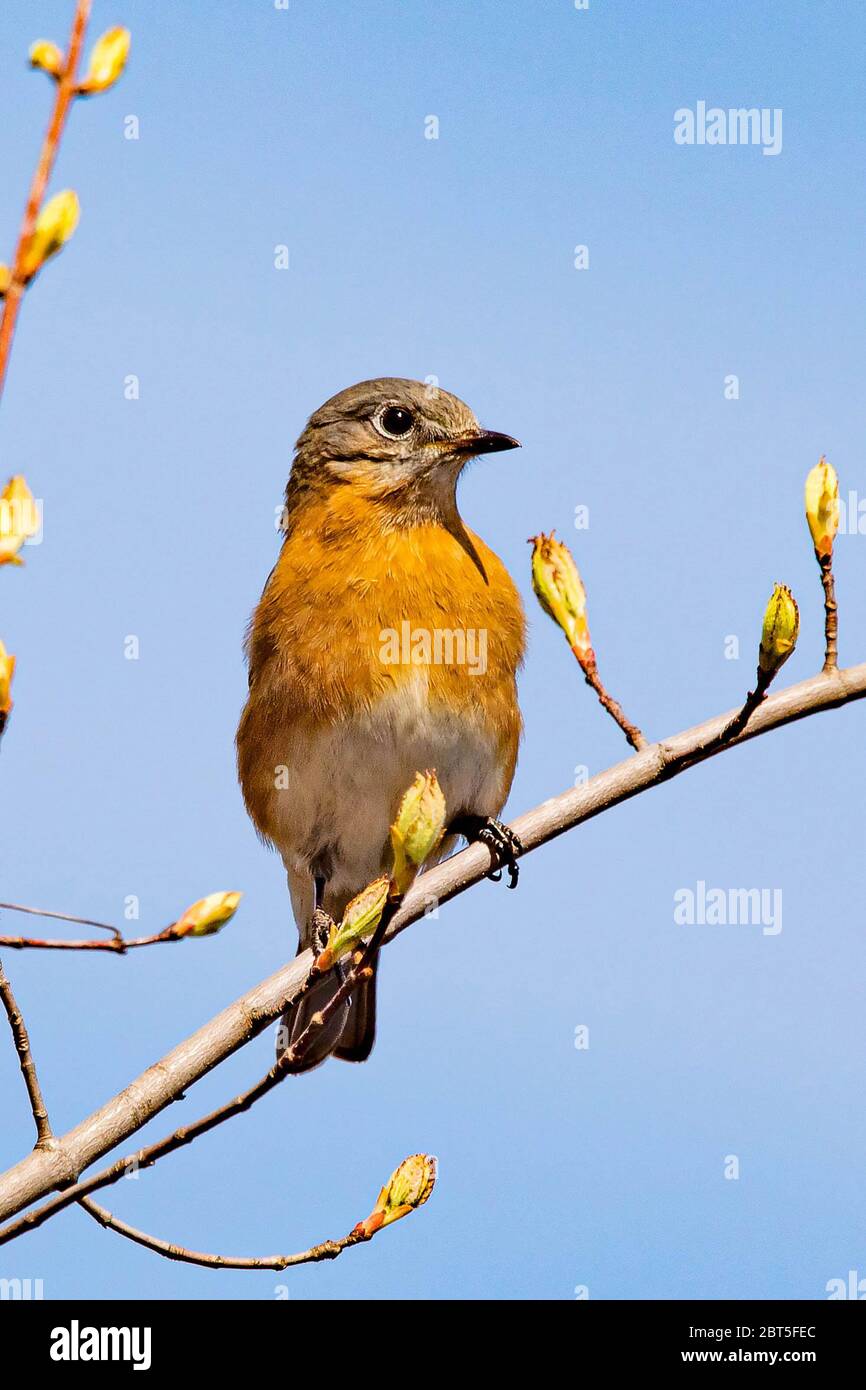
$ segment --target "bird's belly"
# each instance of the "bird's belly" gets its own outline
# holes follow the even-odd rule
[[[308,735],[293,734],[282,790],[275,794],[273,838],[290,873],[322,872],[328,881],[329,897],[341,898],[353,894],[390,866],[389,831],[402,795],[418,771],[434,768],[442,786],[449,820],[462,812],[484,815],[498,814],[507,793],[507,764],[495,731],[477,717],[466,719],[429,700],[426,676],[422,671],[367,710]]]

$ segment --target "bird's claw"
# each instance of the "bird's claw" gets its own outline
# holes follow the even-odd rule
[[[508,886],[511,890],[517,886],[519,875],[518,857],[523,853],[524,848],[518,835],[509,827],[493,817],[466,817],[459,818],[452,828],[465,836],[470,843],[477,842],[485,845],[489,850],[493,863],[486,877],[495,882],[501,881],[503,868],[508,870]]]
[[[335,924],[332,918],[321,908],[317,907],[313,913],[311,925],[312,929],[312,947],[317,957],[324,951],[329,939],[331,931]]]
[[[479,831],[478,840],[488,848],[495,862],[487,876],[494,882],[501,881],[503,868],[508,870],[508,888],[513,889],[517,886],[519,875],[518,857],[523,851],[523,845],[516,833],[508,827],[494,818],[489,818]]]

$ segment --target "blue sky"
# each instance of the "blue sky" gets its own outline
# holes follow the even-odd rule
[[[157,929],[213,888],[245,891],[233,926],[212,940],[115,957],[6,953],[56,1128],[65,1130],[295,950],[282,866],[256,842],[235,783],[232,739],[245,688],[241,633],[278,549],[273,523],[298,431],[325,397],[362,377],[434,375],[524,450],[478,461],[461,485],[462,514],[505,559],[525,595],[532,630],[521,695],[527,730],[509,809],[518,813],[627,752],[529,592],[527,535],[553,527],[573,545],[589,591],[590,621],[603,676],[644,731],[659,738],[736,704],[751,684],[762,610],[776,579],[793,586],[803,629],[784,679],[802,679],[821,665],[821,590],[802,513],[802,479],[823,451],[864,499],[863,7],[799,0],[787,4],[545,3],[306,3],[95,0],[92,33],[122,22],[133,31],[131,67],[116,91],[74,108],[51,189],[76,188],[83,213],[74,241],[37,281],[23,309],[0,419],[3,476],[23,471],[44,504],[44,541],[3,576],[2,639],[18,657],[15,715],[3,743],[2,898],[113,920],[137,894],[143,930]],[[382,960],[379,1044],[364,1068],[329,1063],[105,1199],[127,1221],[184,1244],[238,1255],[289,1251],[349,1230],[405,1153],[438,1153],[441,1179],[426,1209],[334,1263],[279,1275],[212,1272],[170,1264],[111,1235],[74,1210],[0,1253],[0,1275],[43,1278],[46,1297],[275,1298],[512,1298],[707,1298],[824,1297],[826,1281],[866,1267],[863,1188],[863,710],[856,706],[791,727],[686,774],[530,856],[516,894],[486,883],[400,938]],[[0,18],[0,227],[8,260],[49,107],[48,80],[25,67],[29,42],[66,34],[72,0],[9,1]],[[674,144],[674,111],[698,103],[783,110],[783,151]],[[674,893],[698,884],[782,890],[783,931],[675,924]],[[855,533],[836,545],[843,663],[866,656],[866,538]],[[151,1139],[227,1098],[270,1065],[269,1035],[234,1058],[144,1132]],[[3,1166],[29,1146],[31,1125],[11,1046],[0,1049]],[[290,269],[273,268],[278,244],[289,246]],[[140,139],[123,138],[127,115],[139,117]],[[589,269],[573,268],[577,244],[589,247]],[[124,659],[127,635],[139,637],[140,659]]]

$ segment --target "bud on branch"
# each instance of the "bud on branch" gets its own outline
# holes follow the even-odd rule
[[[838,613],[835,595],[835,581],[832,568],[834,540],[838,530],[839,520],[838,479],[834,469],[823,456],[807,476],[805,487],[805,504],[806,516],[820,570],[825,599],[825,651],[824,672],[834,670],[837,665],[838,627]]]
[[[437,1160],[430,1155],[416,1154],[405,1159],[394,1172],[388,1182],[381,1190],[375,1208],[365,1221],[358,1224],[352,1234],[368,1240],[379,1230],[411,1213],[429,1199],[437,1178]]]
[[[548,537],[542,534],[529,539],[533,547],[531,569],[533,589],[542,608],[562,630],[584,674],[586,681],[596,693],[601,704],[621,728],[632,747],[639,751],[647,744],[640,730],[627,719],[619,703],[610,696],[600,679],[588,625],[586,592],[576,564],[570,550],[551,533]]]
[[[31,66],[35,69],[42,70],[56,80],[60,77],[64,61],[62,52],[56,43],[46,40],[37,40],[32,44],[28,55]]]
[[[88,70],[77,89],[79,95],[91,95],[106,91],[115,84],[125,69],[131,42],[130,31],[122,27],[116,27],[107,31],[98,39],[91,52]]]

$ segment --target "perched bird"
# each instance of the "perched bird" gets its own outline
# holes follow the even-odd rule
[[[499,558],[462,521],[455,502],[458,477],[471,456],[520,447],[514,438],[480,428],[473,412],[453,394],[409,379],[386,378],[362,382],[334,396],[313,414],[298,441],[285,496],[284,543],[248,630],[249,696],[236,734],[239,776],[247,810],[258,831],[283,856],[301,950],[313,943],[317,908],[338,920],[349,900],[391,865],[389,832],[402,796],[419,770],[436,769],[449,811],[445,853],[460,835],[489,844],[495,872],[507,865],[514,885],[519,841],[496,820],[512,783],[521,728],[515,683],[524,648],[525,619],[517,590]],[[365,1061],[374,1043],[375,975],[331,1021],[295,1069],[305,1070],[332,1054],[349,1061]],[[325,979],[283,1017],[282,1047],[295,1040],[336,986]]]

